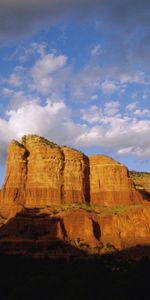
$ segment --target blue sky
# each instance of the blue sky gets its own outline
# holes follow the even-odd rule
[[[86,0],[77,1],[71,0],[25,0],[5,0],[5,4],[0,1],[0,18],[1,22],[0,35],[0,183],[3,180],[7,146],[11,139],[19,139],[25,134],[38,134],[61,144],[66,144],[81,150],[87,154],[100,153],[105,153],[124,163],[131,169],[149,171],[150,167],[150,69],[150,6],[149,1],[122,0],[96,0],[92,1]]]

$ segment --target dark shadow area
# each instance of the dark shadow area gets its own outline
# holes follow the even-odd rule
[[[90,166],[89,159],[90,158],[86,157],[86,166],[84,172],[84,188],[85,186],[84,190],[85,198],[87,204],[90,204]]]
[[[63,219],[44,213],[40,213],[40,210],[36,208],[34,209],[26,209],[16,214],[16,216],[11,219],[5,224],[0,227],[0,254],[18,255],[22,254],[41,257],[51,257],[55,258],[60,257],[71,257],[82,256],[86,255],[85,251],[76,247],[68,242],[66,229],[64,224]]]
[[[96,300],[98,299],[105,300],[109,299],[114,300],[138,300],[149,299],[150,286],[149,284],[150,264],[150,260],[146,258],[136,262],[132,260],[122,258],[117,254],[113,255],[109,254],[101,257],[91,257],[67,260],[62,259],[56,260],[48,259],[42,260],[29,257],[0,255],[0,264],[1,268],[0,275],[0,295],[2,300],[22,300],[31,299],[58,300],[62,299],[67,300]]]
[[[38,209],[28,209],[19,213],[5,225],[0,228],[0,299],[5,300],[24,300],[28,299],[45,300],[101,300],[139,300],[149,299],[150,285],[149,286],[150,264],[150,246],[138,246],[109,254],[101,255],[89,255],[84,251],[70,244],[67,240],[67,233],[62,219],[57,217],[51,217],[45,213],[41,214]],[[98,240],[100,237],[100,229],[95,221],[94,223],[94,235]],[[41,253],[41,258],[31,257],[37,253]],[[42,257],[43,252],[46,254]]]
[[[149,193],[145,190],[138,190],[141,194],[144,199],[150,202],[150,193]]]
[[[97,222],[92,219],[91,218],[93,225],[93,231],[94,235],[97,240],[100,240],[101,234],[100,226],[98,222]]]

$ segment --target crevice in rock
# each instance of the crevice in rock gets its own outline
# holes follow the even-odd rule
[[[90,166],[89,159],[90,158],[86,157],[87,163],[86,161],[85,174],[85,178],[84,187],[84,191],[85,199],[88,204],[90,204]]]
[[[62,161],[61,176],[62,180],[60,190],[60,196],[62,204],[64,203],[64,176],[65,162],[65,155],[63,150],[62,149],[60,150],[62,157]]]
[[[67,233],[63,220],[60,220],[60,224],[63,235],[63,237],[65,240],[68,236],[67,235]]]
[[[101,235],[101,231],[99,223],[97,222],[92,219],[91,219],[93,227],[93,233],[96,239],[99,240],[100,240]]]

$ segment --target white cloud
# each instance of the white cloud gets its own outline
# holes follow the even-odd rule
[[[101,54],[102,52],[101,44],[97,44],[91,51],[91,55],[93,56],[97,56]]]
[[[100,109],[100,108],[95,105],[92,106],[88,109],[84,110],[86,109],[83,109],[81,110],[82,120],[88,122],[89,124],[98,123],[100,122],[100,119],[102,115],[102,113]]]
[[[101,85],[101,89],[103,93],[107,95],[108,93],[108,95],[112,94],[117,91],[118,91],[119,87],[117,86],[115,82],[107,80],[105,80]]]
[[[132,74],[128,73],[122,73],[120,76],[120,81],[122,84],[127,83],[137,83],[141,84],[145,83],[145,73],[142,71],[138,71]]]
[[[137,102],[131,102],[133,103],[129,103],[126,107],[127,110],[131,111],[137,108]]]
[[[6,87],[2,88],[2,91],[1,92],[3,96],[10,97],[13,95],[14,91],[12,89]]]
[[[132,153],[133,149],[133,147],[125,147],[127,148],[123,148],[118,150],[118,154],[123,155],[129,154]]]
[[[134,115],[136,115],[140,117],[143,116],[149,116],[150,118],[150,110],[148,109],[144,109],[142,110],[138,109],[134,111]]]
[[[1,162],[3,157],[6,152],[7,143],[12,139],[20,139],[23,135],[28,134],[38,134],[46,137],[61,144],[73,145],[77,136],[82,133],[86,129],[86,125],[75,124],[70,117],[70,110],[65,104],[63,100],[55,100],[47,99],[45,106],[33,100],[25,103],[16,109],[12,109],[7,111],[6,118],[0,118],[0,148]]]
[[[65,79],[65,74],[67,70],[62,69],[66,66],[67,61],[67,57],[63,55],[60,55],[56,56],[53,54],[47,54],[43,56],[43,57],[36,61],[35,65],[33,66],[31,70],[31,74],[33,81],[34,86],[36,90],[44,94],[50,93],[51,90],[55,90],[55,87],[56,83],[61,84]],[[62,75],[62,70],[63,70],[63,74]]]
[[[104,106],[104,114],[109,115],[107,116],[112,116],[119,112],[120,103],[117,101],[109,101],[111,102],[106,102]]]
[[[120,155],[132,154],[142,158],[149,156],[150,142],[148,138],[150,130],[150,122],[147,118],[150,112],[148,108],[139,108],[136,102],[130,103],[124,109],[119,101],[106,101],[104,96],[103,104],[98,104],[101,90],[107,95],[120,91],[124,86],[126,87],[130,77],[121,79],[123,83],[116,78],[110,80],[106,71],[95,64],[89,63],[76,72],[69,64],[66,56],[57,54],[47,53],[44,46],[36,44],[32,46],[38,54],[38,58],[34,56],[34,65],[27,68],[16,67],[14,72],[11,73],[16,76],[11,76],[12,81],[8,85],[8,80],[3,81],[1,92],[4,97],[10,97],[9,107],[6,116],[0,119],[0,153],[3,158],[6,151],[6,145],[11,138],[19,138],[23,135],[33,133],[42,135],[59,143],[66,144],[76,147],[92,146],[107,147],[111,150],[115,150]],[[78,115],[74,122],[72,116],[74,108],[70,108],[66,103],[71,100],[84,100],[84,106],[89,100],[96,104],[77,111]],[[64,89],[67,84],[69,97],[65,101],[61,100],[64,96]],[[17,85],[17,76],[23,84],[20,89]],[[42,99],[39,98],[42,93]],[[139,80],[137,76],[136,80]]]
[[[6,147],[9,140],[14,138],[18,139],[25,134],[38,134],[46,137],[49,139],[61,144],[65,144],[79,148],[92,146],[107,147],[111,150],[115,150],[120,155],[132,154],[141,158],[145,158],[150,156],[150,142],[149,138],[150,126],[150,121],[145,119],[139,120],[135,117],[131,116],[130,117],[125,114],[122,115],[118,113],[119,105],[117,102],[110,102],[100,108],[97,106],[92,106],[81,111],[82,117],[82,121],[86,121],[86,123],[78,121],[73,121],[72,116],[72,111],[62,99],[55,100],[48,98],[46,104],[41,104],[33,99],[23,104],[18,108],[9,110],[7,113],[6,118],[0,118],[0,148],[1,162],[6,153]]]
[[[20,87],[22,84],[22,80],[19,75],[18,75],[14,73],[12,73],[9,78],[8,81],[9,84],[16,87]]]

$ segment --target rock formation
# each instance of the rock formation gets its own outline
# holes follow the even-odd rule
[[[78,151],[67,147],[61,147],[41,137],[30,135],[32,136],[25,136],[22,140],[22,144],[12,140],[9,146],[8,153],[6,176],[4,184],[1,193],[1,203],[0,208],[1,214],[5,217],[13,216],[15,212],[19,211],[21,206],[24,206],[29,208],[40,207],[51,205],[60,205],[66,203],[84,203],[88,200],[89,180],[89,170],[88,159],[85,155]]]
[[[43,138],[34,135],[24,136],[21,142],[13,141],[9,144],[6,173],[6,177],[0,195],[0,252],[15,253],[23,253],[28,254],[33,252],[39,255],[59,255],[68,251],[74,254],[77,249],[82,253],[101,253],[102,249],[109,249],[108,245],[115,249],[122,249],[139,244],[150,244],[150,209],[149,202],[145,202],[129,176],[127,168],[109,157],[102,155],[97,155],[88,157],[76,150],[65,146],[61,147]]]
[[[128,169],[124,165],[119,163],[111,158],[103,155],[95,155],[90,157],[90,200],[91,204],[102,205],[106,205],[111,206],[109,205],[124,204],[131,204],[140,203],[142,199],[140,193],[136,191],[135,187],[132,180],[130,179],[128,173]]]

